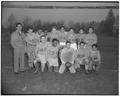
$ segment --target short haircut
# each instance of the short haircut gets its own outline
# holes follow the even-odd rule
[[[52,29],[54,28],[57,29],[57,27],[55,26],[53,26]]]
[[[94,31],[94,27],[90,26],[89,27],[88,29],[92,28]]]
[[[94,45],[96,49],[98,47],[97,44],[93,44],[92,47],[93,49]]]
[[[53,41],[51,42],[57,41],[59,44],[59,40],[56,38],[55,38],[51,40]]]
[[[63,26],[60,27],[65,29],[65,27]]]
[[[72,44],[71,43],[70,41],[66,41],[66,45],[68,43]]]
[[[85,31],[85,29],[84,28],[80,28],[79,31],[81,30]]]
[[[85,45],[87,43],[83,42],[80,42],[79,45],[84,44]]]
[[[75,29],[71,27],[70,29],[69,27],[69,30],[73,29],[73,30]]]
[[[23,26],[22,25],[22,23],[18,22],[17,24],[16,22],[16,27],[19,25]]]
[[[45,39],[47,37],[45,35],[41,35],[40,38],[41,40],[44,36]]]

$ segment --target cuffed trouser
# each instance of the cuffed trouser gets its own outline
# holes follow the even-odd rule
[[[14,72],[24,71],[25,70],[24,67],[24,62],[25,48],[23,47],[17,47],[19,48],[15,48],[14,51]]]

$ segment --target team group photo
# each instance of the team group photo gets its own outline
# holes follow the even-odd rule
[[[112,95],[118,95],[118,57],[119,25],[119,2],[110,1],[98,2],[53,2],[55,1],[47,2],[10,2],[4,1],[1,3],[2,9],[1,42],[1,61],[1,74],[2,72],[1,81],[1,93],[5,95],[10,94],[73,94],[85,94]]]

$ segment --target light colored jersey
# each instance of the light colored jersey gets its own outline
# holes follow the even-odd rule
[[[48,42],[42,43],[41,41],[38,45],[37,43],[36,51],[36,55],[40,55],[38,54],[42,55],[45,55],[46,53],[47,48],[48,46]]]
[[[67,36],[68,34],[68,40],[70,40],[72,42],[76,42],[75,39],[75,34],[70,32],[68,32]]]
[[[97,35],[94,33],[90,34],[86,34],[85,38],[85,42],[90,44],[90,45],[98,43],[97,42]]]
[[[75,52],[73,48],[69,48],[65,47],[65,48],[61,50],[61,61],[64,62],[69,62],[73,64],[74,60],[75,53],[73,52]]]
[[[58,46],[55,47],[51,45],[52,46],[47,47],[47,58],[58,58],[58,49],[59,51]]]
[[[68,32],[64,31],[66,32],[61,32],[59,36],[60,36],[60,42],[66,42],[68,39]]]
[[[59,41],[59,31],[57,30],[54,32],[52,32],[47,35],[47,38],[50,38],[50,41],[52,41],[52,39],[57,38]]]
[[[101,56],[99,51],[98,50],[96,51],[91,50],[90,53],[90,57],[95,61],[100,61],[101,60]]]
[[[79,48],[76,52],[76,57],[75,55],[76,58],[81,60],[84,59],[88,58],[90,55],[90,50],[88,50],[85,46],[83,49]]]
[[[35,38],[35,33],[27,33],[26,36],[25,41],[26,39],[27,44],[34,45],[36,45],[37,41]]]
[[[75,38],[79,40],[79,42],[83,41],[84,43],[86,34],[76,34]]]

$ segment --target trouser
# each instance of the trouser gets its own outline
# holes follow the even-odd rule
[[[77,59],[76,58],[75,63],[74,65],[75,69],[80,68],[80,65],[85,65],[87,63],[85,59]]]
[[[28,59],[29,67],[33,67],[33,64],[35,56],[35,50],[36,46],[28,45],[27,48]]]
[[[96,61],[92,60],[90,63],[89,68],[90,70],[95,69],[93,70],[99,71],[101,65],[100,61]]]
[[[14,72],[24,71],[24,62],[25,48],[23,47],[17,47],[19,48],[15,48],[14,51]]]

